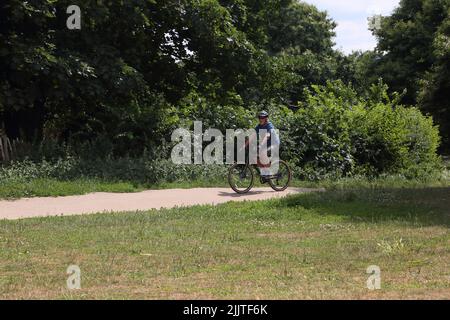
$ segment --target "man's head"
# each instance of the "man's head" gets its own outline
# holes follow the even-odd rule
[[[268,122],[269,116],[269,115],[266,111],[262,111],[258,113],[258,117],[260,125],[264,125]]]

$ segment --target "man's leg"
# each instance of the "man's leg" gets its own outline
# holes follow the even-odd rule
[[[279,165],[278,161],[279,159],[279,145],[273,145],[269,148],[263,149],[261,153],[259,154],[260,158],[259,166],[261,173],[262,176],[273,176],[277,174],[278,173]]]
[[[260,147],[259,157],[259,161],[258,166],[260,169],[261,175],[262,177],[270,175],[270,167],[271,165],[269,155],[269,149],[266,147]]]

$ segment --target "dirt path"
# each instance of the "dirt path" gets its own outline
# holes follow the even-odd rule
[[[77,196],[55,197],[27,198],[16,200],[0,200],[0,219],[15,219],[46,216],[69,215],[86,214],[102,212],[133,211],[166,208],[207,204],[215,204],[224,203],[230,201],[261,200],[285,196],[289,194],[303,193],[307,192],[318,191],[313,189],[291,188],[284,192],[278,193],[269,188],[256,188],[246,195],[239,195],[235,193],[228,188],[197,188],[191,189],[151,190],[137,193],[94,193]]]

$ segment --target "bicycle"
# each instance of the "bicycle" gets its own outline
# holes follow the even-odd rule
[[[288,164],[282,160],[278,160],[271,165],[278,164],[278,172],[273,175],[267,176],[263,178],[260,173],[260,168],[255,164],[250,165],[248,159],[246,159],[246,164],[240,164],[236,163],[230,167],[228,174],[228,182],[234,191],[239,194],[244,194],[249,192],[253,188],[255,177],[254,168],[259,175],[261,184],[269,183],[270,187],[278,193],[287,189],[292,179],[292,173]]]

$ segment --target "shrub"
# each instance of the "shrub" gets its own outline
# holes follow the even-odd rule
[[[431,118],[423,115],[417,108],[399,106],[397,96],[391,100],[386,93],[387,88],[381,83],[371,88],[372,95],[365,98],[358,98],[351,88],[339,82],[331,82],[324,86],[315,86],[313,93],[308,93],[307,103],[297,111],[289,115],[285,119],[289,124],[284,126],[287,130],[283,133],[285,148],[281,154],[295,164],[297,174],[304,179],[312,179],[348,176],[359,174],[374,176],[384,173],[396,174],[400,173],[410,178],[425,175],[431,175],[440,168],[440,160],[437,154],[439,143],[438,131]]]
[[[213,181],[222,181],[226,177],[227,167],[220,165],[208,165],[204,166],[192,165],[178,165],[174,164],[169,160],[158,160],[147,158],[132,158],[84,159],[69,157],[52,162],[45,160],[37,162],[26,160],[13,162],[7,166],[0,167],[0,181],[5,182],[22,182],[44,178],[52,178],[60,180],[70,180],[82,178],[93,178],[105,181],[114,182],[128,181],[141,184],[148,185],[166,182],[188,182],[196,180]]]
[[[176,126],[191,127],[193,119],[204,120],[204,130],[209,126],[223,130],[234,127],[253,127],[255,110],[264,109],[270,110],[272,120],[280,131],[282,143],[281,157],[290,163],[297,178],[311,180],[330,179],[360,175],[375,176],[386,174],[400,175],[407,178],[434,177],[441,168],[440,159],[437,154],[440,138],[431,118],[424,116],[417,108],[398,105],[399,96],[395,94],[393,99],[388,96],[386,86],[380,83],[371,87],[365,97],[358,96],[352,88],[339,82],[330,82],[325,86],[313,86],[311,92],[305,91],[306,100],[297,111],[269,102],[263,105],[251,105],[246,110],[235,96],[230,97],[230,101],[235,100],[238,107],[234,108],[230,105],[214,105],[209,108],[206,100],[202,100],[194,94],[184,101],[185,107],[177,111],[176,120],[168,121]],[[39,178],[73,179],[78,178],[96,178],[111,181],[130,181],[146,184],[203,179],[208,180],[223,180],[226,175],[227,166],[214,166],[175,165],[169,159],[172,143],[164,140],[157,146],[147,149],[139,156],[114,156],[114,143],[106,136],[99,136],[92,140],[67,146],[47,140],[31,148],[30,160],[13,163],[9,166],[0,168],[0,179],[19,180]]]
[[[433,124],[431,118],[423,116],[417,108],[406,108],[402,106],[393,107],[385,104],[379,104],[373,107],[358,106],[349,113],[352,121],[351,138],[354,149],[353,155],[356,161],[357,166],[366,168],[369,174],[392,173],[406,173],[410,170],[420,172],[420,167],[428,167],[427,171],[438,166],[439,162],[437,151],[439,144],[439,137],[437,129]]]

